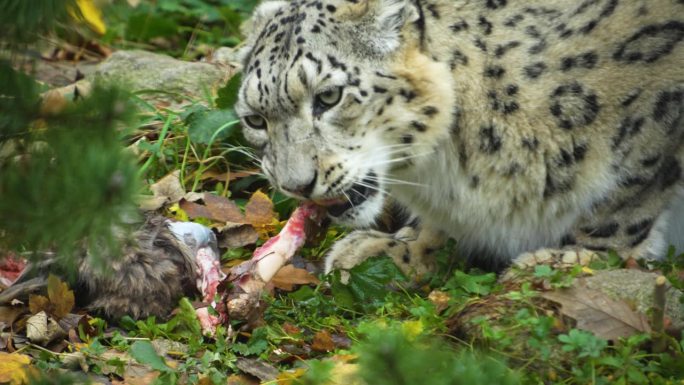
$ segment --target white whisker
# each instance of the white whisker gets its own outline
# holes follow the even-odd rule
[[[342,193],[347,201],[349,202],[353,209],[354,207],[355,209],[355,206],[352,201],[351,199],[346,192],[346,191],[343,190]]]
[[[356,182],[352,185],[354,186],[358,185],[359,186],[365,187],[372,190],[382,193],[383,191],[377,185],[373,185],[360,181],[361,182]],[[355,190],[358,194],[359,192]],[[352,190],[354,190],[353,188],[352,186]]]
[[[375,179],[366,177],[368,178],[367,179],[378,182],[379,183],[389,184],[404,185],[408,185],[420,187],[429,187],[429,185],[413,182],[402,180],[384,177]]]
[[[401,162],[411,159],[412,159],[432,154],[433,153],[422,153],[420,154],[414,154],[403,157],[402,157],[391,159],[369,164],[368,167],[371,168],[378,166],[383,165]]]

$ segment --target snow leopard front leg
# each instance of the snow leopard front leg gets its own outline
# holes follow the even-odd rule
[[[325,274],[329,273],[333,270],[341,270],[343,281],[348,279],[348,270],[371,257],[382,256],[390,256],[405,275],[418,278],[434,270],[435,263],[433,252],[445,244],[446,238],[442,233],[423,227],[415,221],[393,233],[389,233],[375,230],[355,230],[334,245],[325,260]]]

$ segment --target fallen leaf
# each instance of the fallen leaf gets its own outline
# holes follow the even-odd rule
[[[637,333],[650,332],[651,328],[644,314],[632,310],[626,302],[614,300],[604,293],[575,284],[572,288],[541,293],[542,297],[562,305],[559,312],[577,321],[576,327],[593,333],[598,337],[609,340],[615,340],[621,337],[627,337]]]
[[[331,372],[330,380],[325,385],[361,385],[366,383],[360,379],[358,375],[358,364],[353,364],[345,362],[336,362],[336,363]]]
[[[26,337],[32,342],[39,345],[44,346],[57,339],[67,336],[67,334],[52,317],[49,317],[44,310],[28,318],[26,325]]]
[[[40,108],[40,114],[43,116],[55,116],[61,113],[65,109],[68,104],[68,100],[63,94],[56,90],[51,90],[44,93],[42,97]]]
[[[0,325],[5,325],[5,327],[10,327],[19,317],[22,313],[26,312],[26,308],[22,306],[0,306]],[[0,331],[2,331],[4,327],[0,327]]]
[[[51,315],[58,319],[65,317],[75,305],[75,299],[73,291],[69,290],[67,284],[59,280],[57,276],[50,274],[48,278],[47,291],[51,306]]]
[[[47,283],[47,297],[40,295],[29,295],[29,309],[33,315],[43,311],[59,320],[69,314],[75,303],[75,299],[73,291],[69,290],[67,284],[59,280],[57,276],[50,274]]]
[[[241,247],[253,244],[258,240],[258,234],[252,226],[247,224],[231,224],[219,229],[218,246],[224,248],[234,248]]]
[[[260,191],[253,193],[245,207],[245,215],[246,221],[254,226],[264,226],[271,225],[277,217],[274,211],[273,203],[267,195]]]
[[[89,372],[89,366],[85,354],[81,352],[75,352],[71,353],[65,353],[60,356],[61,365],[66,369],[75,370],[79,369],[84,372]],[[101,373],[108,374],[106,370],[103,370]]]
[[[210,218],[211,214],[208,208],[205,206],[197,203],[184,200],[179,201],[179,207],[186,213],[189,219],[204,218]]]
[[[28,381],[27,369],[31,361],[30,357],[26,355],[13,353],[12,354],[0,352],[0,383],[8,383],[12,385],[26,384]]]
[[[230,375],[232,376],[228,377],[226,385],[259,385],[261,382],[251,377],[249,377],[245,375]]]
[[[190,219],[201,218],[206,218],[216,222],[229,222],[233,223],[244,224],[245,220],[244,216],[237,205],[229,199],[211,194],[205,193],[203,197],[204,205],[198,203],[185,200],[181,200],[179,204],[180,208],[185,211]]]
[[[316,285],[320,283],[319,279],[316,276],[304,269],[295,267],[291,263],[280,268],[271,281],[275,287],[287,291],[291,291],[294,289],[294,285],[299,285],[312,284]]]
[[[97,364],[104,375],[116,374],[124,377],[125,378],[144,378],[152,372],[157,373],[150,366],[141,364],[135,361],[131,356],[126,353],[110,349],[97,356],[90,356],[89,359]],[[124,364],[123,373],[120,373],[121,367],[112,363],[119,362]]]
[[[312,349],[321,352],[329,352],[335,349],[335,345],[333,341],[332,337],[329,332],[325,330],[321,330],[314,335],[313,342],[311,346]]]
[[[625,262],[625,268],[628,269],[641,269],[641,268],[638,261],[634,258],[633,257],[629,257]]]
[[[240,357],[236,362],[236,366],[242,371],[253,376],[259,378],[263,382],[268,382],[272,381],[278,377],[279,370],[273,366],[261,360],[256,359],[252,359]]]
[[[305,374],[307,370],[304,368],[297,368],[297,369],[289,371],[282,372],[278,375],[276,384],[280,385],[290,385],[294,383],[294,382]]]
[[[29,295],[29,309],[32,314],[36,314],[42,311],[48,312],[50,304],[47,297],[40,295]]]
[[[101,12],[93,2],[92,0],[77,0],[76,3],[77,6],[80,11],[80,15],[89,27],[98,34],[103,35],[106,31],[106,27]]]
[[[294,325],[288,322],[285,322],[282,326],[283,329],[288,335],[293,336],[299,335],[301,333],[301,329]]]
[[[81,323],[81,319],[84,318],[84,315],[70,313],[58,320],[58,323],[62,329],[68,332],[77,329],[79,324]]]
[[[192,191],[186,193],[183,198],[184,199],[191,202],[195,202],[200,200],[203,199],[204,195],[204,193],[196,192],[192,192]]]
[[[204,172],[200,178],[202,180],[210,179],[222,182],[231,181],[253,175],[257,175],[261,172],[257,169],[247,170],[224,172],[218,172],[214,170],[208,170]]]
[[[185,196],[185,191],[180,180],[180,170],[176,170],[169,174],[168,174],[155,183],[149,186],[155,197],[165,197],[167,203],[175,203],[180,201]]]
[[[141,376],[132,375],[128,376],[124,375],[123,381],[119,381],[113,380],[112,383],[114,385],[148,385],[153,384],[159,375],[159,372],[150,372],[146,374]]]
[[[410,321],[404,321],[402,324],[402,329],[404,333],[409,340],[412,340],[424,333],[425,326],[421,320],[414,320]]]
[[[138,207],[143,211],[154,211],[160,208],[167,202],[168,198],[164,196],[156,196],[142,195],[137,197],[137,201]]]
[[[335,333],[333,334],[332,335],[332,340],[334,344],[337,349],[347,349],[351,348],[352,342],[350,338],[345,334],[341,333]]]
[[[158,338],[151,341],[154,348],[160,356],[180,356],[188,354],[189,350],[188,346],[180,342],[162,338]]]
[[[428,294],[428,299],[435,307],[437,313],[440,313],[448,307],[450,299],[448,293],[438,290],[433,290]]]
[[[208,193],[205,193],[203,199],[204,202],[212,214],[211,219],[222,222],[245,223],[245,218],[238,206],[232,201],[227,198]]]
[[[1,332],[0,333],[0,351],[7,350],[11,352],[12,350],[10,349],[11,345],[11,341],[12,335],[11,333]],[[0,329],[4,329],[6,325],[5,325],[0,322]]]

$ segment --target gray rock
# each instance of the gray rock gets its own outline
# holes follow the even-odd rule
[[[211,57],[211,62],[214,63],[233,65],[240,65],[240,58],[238,52],[238,48],[226,47],[220,47],[214,51]]]
[[[134,92],[146,90],[157,91],[146,98],[160,99],[160,93],[166,94],[165,98],[180,100],[186,97],[202,99],[208,92],[212,92],[224,85],[229,78],[234,74],[235,70],[232,66],[218,63],[189,62],[176,59],[165,55],[142,51],[117,51],[99,65],[87,79],[91,81],[100,81],[122,85]],[[140,96],[146,97],[144,93]]]
[[[615,270],[596,271],[594,275],[582,279],[588,288],[598,290],[617,300],[623,300],[634,306],[634,309],[646,314],[651,315],[650,310],[653,306],[653,300],[655,281],[658,274],[650,272],[646,272],[634,269],[619,269]],[[672,287],[668,284],[668,289],[666,295],[666,315],[671,321],[670,329],[679,330],[684,329],[684,305],[679,301],[682,292]]]

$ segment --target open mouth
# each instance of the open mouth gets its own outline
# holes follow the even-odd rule
[[[355,183],[348,189],[343,192],[344,199],[339,203],[335,203],[327,206],[328,214],[333,217],[338,217],[353,207],[363,204],[366,200],[378,193],[378,189],[377,177],[375,173],[371,172],[360,182]]]

